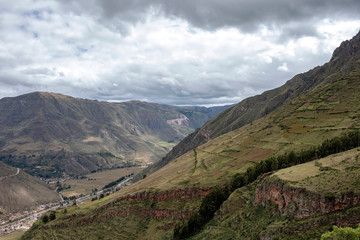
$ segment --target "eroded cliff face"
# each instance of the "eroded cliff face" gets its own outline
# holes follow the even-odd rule
[[[311,217],[317,214],[326,214],[360,205],[360,194],[346,193],[340,195],[334,196],[330,194],[326,196],[323,196],[317,193],[307,191],[306,189],[292,187],[280,180],[270,181],[263,180],[256,188],[256,195],[254,203],[256,205],[261,205],[270,209],[272,204],[276,207],[273,211],[273,215],[278,214],[295,218],[296,219],[303,219]]]
[[[178,189],[156,192],[152,191],[148,192],[141,192],[120,197],[94,210],[93,214],[89,215],[83,214],[72,214],[64,217],[62,221],[50,226],[42,226],[46,229],[50,228],[55,229],[62,229],[77,226],[83,226],[106,221],[106,220],[118,217],[127,217],[132,215],[136,215],[146,219],[154,219],[160,221],[166,219],[171,221],[162,226],[160,224],[157,229],[164,230],[169,229],[175,225],[177,220],[189,219],[193,212],[193,209],[170,209],[154,206],[158,203],[166,201],[188,201],[200,198],[208,194],[211,190],[211,188],[205,188],[191,187],[193,188]],[[144,206],[145,201],[149,206]]]
[[[103,210],[115,205],[117,203],[125,200],[138,202],[147,200],[151,203],[155,202],[159,202],[175,200],[179,200],[188,201],[192,199],[202,197],[208,194],[213,188],[205,188],[191,187],[193,188],[179,189],[169,190],[157,192],[151,191],[145,191],[127,195],[120,197],[105,205],[101,206],[98,210]]]

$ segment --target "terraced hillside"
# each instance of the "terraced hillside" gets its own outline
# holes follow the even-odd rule
[[[356,226],[360,221],[359,215],[360,211],[359,201],[360,197],[360,148],[355,149],[303,164],[280,170],[257,181],[247,186],[236,190],[221,207],[214,219],[204,227],[202,231],[190,239],[319,239],[322,234],[331,229],[332,225],[345,226]]]
[[[54,202],[60,200],[60,196],[51,189],[43,182],[19,169],[14,168],[0,162],[0,211],[4,214],[11,212],[16,212],[23,211],[26,209],[30,209],[39,205],[50,202]]]
[[[317,88],[337,80],[342,77],[359,68],[360,50],[359,51],[360,33],[358,33],[353,39],[343,42],[334,52],[330,61],[322,66],[313,69],[305,73],[299,74],[292,78],[281,87],[265,92],[260,95],[248,98],[228,109],[206,123],[200,128],[189,135],[184,139],[169,152],[166,157],[157,163],[145,170],[143,174],[139,175],[137,179],[141,179],[144,174],[148,175],[189,151],[221,135],[239,128],[269,114],[283,105],[291,103],[292,100],[309,92]]]
[[[110,167],[149,164],[158,160],[163,156],[179,141],[194,129],[222,110],[222,108],[186,107],[177,107],[136,101],[120,103],[101,102],[83,99],[78,99],[59,94],[36,92],[13,98],[4,98],[0,100],[0,160],[14,166],[26,169],[28,172],[46,177],[57,175],[61,176],[62,172],[70,174],[79,174]]]
[[[340,70],[329,75],[322,75],[322,81],[302,95],[292,99],[282,106],[265,116],[242,127],[217,137],[177,158],[165,166],[132,185],[100,201],[86,205],[69,209],[68,214],[58,213],[60,218],[48,224],[38,223],[24,238],[36,237],[43,240],[50,235],[66,239],[84,234],[91,239],[96,239],[95,234],[99,232],[103,238],[113,238],[120,236],[125,239],[172,239],[175,225],[181,222],[198,210],[204,196],[212,188],[229,182],[234,174],[244,172],[251,166],[270,156],[286,153],[290,151],[306,149],[316,146],[326,140],[360,128],[360,94],[359,35],[352,40],[344,43],[335,51],[332,60],[327,66],[336,65]],[[257,239],[259,231],[265,237],[277,233],[289,236],[300,226],[303,230],[315,222],[309,223],[307,219],[292,220],[296,214],[289,204],[289,210],[282,212],[287,203],[281,203],[282,207],[273,213],[277,200],[273,204],[267,205],[260,199],[254,206],[258,182],[235,191],[223,205],[216,218],[195,238],[224,239],[241,237]],[[353,156],[348,163],[338,160],[319,160],[313,163],[315,167],[308,171],[313,179],[299,177],[294,186],[301,186],[308,195],[314,195],[314,200],[325,197],[336,200],[336,196],[341,196],[349,191],[358,192],[355,178],[350,178],[336,187],[329,189],[319,181],[338,182],[350,174],[357,176],[357,149],[344,154]],[[324,217],[320,214],[308,217],[316,222],[319,217],[321,223],[314,233],[309,232],[309,236],[318,235],[332,224],[344,222],[352,223],[356,222],[357,206],[350,206],[346,209],[338,208],[329,222],[322,224]],[[274,175],[284,179],[295,171],[302,171],[294,169],[282,170]],[[340,170],[334,179],[326,178],[332,176],[336,168]],[[320,75],[324,73],[321,67],[316,70]],[[341,67],[337,66],[337,61],[346,63]],[[348,56],[349,61],[343,60],[344,56]],[[353,180],[354,187],[348,188]],[[286,233],[286,227],[293,229]],[[243,230],[251,224],[248,231]],[[171,215],[170,211],[178,214]],[[334,191],[340,188],[340,192]],[[226,208],[230,209],[227,213]],[[122,228],[123,223],[126,227]]]

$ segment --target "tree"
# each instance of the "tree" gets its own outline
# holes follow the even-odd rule
[[[49,219],[48,215],[44,215],[42,218],[42,221],[45,225],[49,220]]]
[[[55,220],[56,218],[56,212],[55,211],[51,211],[49,217],[49,221]]]

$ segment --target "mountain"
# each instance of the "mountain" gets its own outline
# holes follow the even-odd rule
[[[327,84],[347,74],[358,67],[359,49],[358,43],[360,36],[358,33],[352,40],[343,42],[340,47],[335,50],[330,62],[320,67],[317,67],[305,73],[299,74],[288,81],[281,87],[265,92],[263,94],[248,98],[221,113],[204,124],[201,128],[197,129],[186,137],[177,145],[160,161],[146,169],[136,179],[141,179],[143,175],[148,175],[164,166],[173,160],[187,152],[192,150],[214,138],[239,128],[269,114],[283,105],[288,103],[293,99],[314,89],[319,85]]]
[[[71,174],[79,174],[105,168],[144,164],[150,164],[155,162],[163,156],[181,139],[210,118],[220,112],[224,108],[186,107],[179,107],[135,101],[120,103],[112,103],[81,99],[54,93],[36,92],[12,98],[4,98],[0,100],[0,160],[14,166],[20,167],[34,174],[41,175],[46,177],[53,176],[55,171],[59,176],[64,172]]]
[[[329,63],[301,75],[312,77],[306,80],[315,84],[297,97],[289,98],[281,106],[264,116],[241,127],[214,138],[208,138],[207,142],[172,160],[166,165],[139,181],[105,198],[83,206],[69,208],[67,215],[58,210],[58,219],[44,225],[39,222],[28,232],[24,235],[23,239],[44,239],[48,236],[92,239],[107,238],[136,239],[173,239],[175,226],[183,223],[181,231],[189,231],[193,225],[198,232],[191,239],[317,239],[333,225],[351,225],[359,224],[360,193],[359,186],[359,148],[322,156],[319,146],[329,146],[327,139],[334,139],[334,148],[348,144],[339,139],[350,139],[343,135],[360,129],[360,33],[351,40],[344,42],[335,51]],[[254,168],[268,166],[269,160],[263,161],[271,156],[278,161],[270,162],[279,171],[266,172],[262,175],[256,175]],[[287,162],[295,160],[298,152],[305,158],[296,163],[307,162],[289,168]],[[209,216],[210,221],[205,226],[202,217],[217,209],[215,217]],[[241,179],[244,186],[233,185],[234,180]],[[218,119],[232,111],[234,107],[214,119]],[[309,158],[306,153],[314,153]],[[360,144],[359,137],[356,144]]]
[[[32,176],[19,169],[14,168],[0,162],[0,211],[3,214],[11,212],[18,212],[31,209],[42,204],[53,202],[61,200],[60,199],[59,195],[49,188],[47,184]]]

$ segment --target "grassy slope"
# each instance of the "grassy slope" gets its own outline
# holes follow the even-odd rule
[[[159,169],[178,157],[210,140],[246,125],[270,113],[285,104],[289,104],[292,99],[307,93],[315,88],[325,84],[329,84],[332,81],[336,80],[342,76],[346,75],[359,67],[360,51],[359,47],[360,37],[360,32],[353,39],[343,42],[334,52],[330,62],[315,68],[305,73],[299,74],[288,81],[281,87],[264,92],[263,94],[248,98],[230,108],[208,121],[203,126],[192,133],[185,138],[177,145],[160,161],[144,170],[144,174],[149,174]],[[140,175],[135,178],[137,181],[143,177]]]
[[[16,168],[11,167],[1,162],[0,163],[0,178],[6,176],[14,174],[17,172]]]
[[[192,186],[213,186],[222,181],[227,181],[234,173],[243,171],[254,162],[258,162],[273,154],[281,153],[291,150],[298,150],[317,145],[326,139],[337,136],[347,129],[360,128],[359,118],[360,114],[360,71],[355,71],[333,83],[322,86],[309,93],[294,100],[265,117],[241,128],[223,135],[183,155],[151,175],[130,187],[127,191],[139,191],[143,189],[155,188],[160,190],[179,187]]]
[[[235,173],[243,171],[254,162],[260,161],[271,155],[285,152],[289,150],[295,150],[307,148],[317,145],[326,139],[338,136],[348,129],[360,128],[359,118],[360,114],[360,72],[356,63],[357,68],[344,72],[343,76],[339,73],[332,76],[327,76],[327,80],[308,93],[290,101],[285,105],[266,116],[252,123],[216,138],[176,159],[164,167],[140,181],[103,200],[108,201],[124,194],[147,190],[161,190],[181,188],[192,186],[209,187],[225,182]],[[259,206],[255,209],[250,205],[244,205],[238,204],[238,211],[242,211],[245,215],[238,216],[238,219],[254,216],[253,220],[247,223],[258,226],[258,230],[269,224],[270,212],[264,222],[261,220],[265,212]],[[76,231],[75,226],[70,226],[63,231],[41,229],[39,232],[35,227],[30,233],[44,236],[50,232],[58,234],[57,236],[66,236],[66,233]],[[238,191],[234,192],[240,194],[245,203],[251,203],[254,195],[252,191]],[[106,232],[106,225],[84,228],[91,232],[100,231],[106,233],[106,237],[116,236],[110,232]],[[92,205],[100,203],[93,203],[89,205],[80,206],[78,211],[88,216],[94,214]],[[248,233],[250,237],[257,232],[243,224],[242,229],[250,229],[243,234]],[[151,239],[152,235],[145,235],[138,233],[137,238]],[[222,234],[228,235],[232,232],[224,225]],[[66,221],[60,219],[52,224],[61,224]],[[131,233],[137,232],[139,228],[132,226]],[[176,204],[169,204],[170,208],[177,208]],[[162,226],[163,222],[158,222],[157,227]],[[253,190],[255,186],[248,186]],[[133,222],[126,217],[126,221]],[[163,234],[159,229],[158,234]],[[227,222],[228,226],[233,223]]]
[[[1,208],[8,212],[24,211],[25,209],[29,209],[44,203],[60,200],[59,195],[51,189],[43,182],[34,177],[29,175],[22,171],[18,175],[0,179],[0,208]],[[0,169],[4,169],[6,168],[10,169],[9,173],[12,174],[16,173],[16,169],[5,165],[4,163],[0,162]]]
[[[6,235],[0,237],[0,240],[17,240],[21,238],[21,236],[25,233],[23,232],[19,230],[20,231],[16,231]]]
[[[360,73],[355,71],[333,83],[322,86],[282,107],[265,117],[230,133],[225,134],[207,143],[184,155],[142,180],[110,196],[104,201],[108,201],[124,194],[147,190],[157,191],[161,190],[181,188],[192,186],[208,187],[227,181],[234,173],[243,171],[254,162],[258,162],[270,155],[284,152],[288,150],[307,148],[318,144],[327,138],[331,138],[339,135],[347,129],[359,128],[360,104]],[[147,235],[153,230],[138,232],[140,231],[135,222],[140,221],[139,216],[135,214],[125,218],[113,218],[109,220],[113,224],[124,221],[129,224],[128,228],[132,233],[136,232],[136,237],[150,238],[154,235]],[[251,224],[256,223],[260,226],[265,226],[272,220],[268,214],[269,219],[261,220],[262,214],[266,215],[260,207],[247,206],[238,211],[244,211],[245,216],[250,213],[256,217]],[[96,230],[105,233],[108,226],[102,224],[95,226],[84,226],[84,230],[73,234],[84,234]],[[80,206],[79,211],[88,217],[94,214],[91,205]],[[64,236],[70,232],[75,231],[74,227],[70,227],[60,231],[51,230],[58,236]],[[156,229],[164,225],[165,221],[152,221],[147,229]],[[162,233],[169,237],[172,230],[162,231],[155,231],[158,238]],[[35,233],[42,236],[50,231],[43,229]],[[245,202],[249,202],[253,195],[250,190]],[[169,209],[176,208],[177,204],[169,203]],[[115,236],[115,233],[107,232],[105,236]],[[57,224],[65,221],[60,219]],[[186,204],[194,205],[190,201]],[[230,232],[223,233],[227,236]],[[246,230],[244,234],[250,233]]]
[[[275,216],[272,215],[272,209],[265,209],[260,206],[254,206],[253,204],[255,197],[255,186],[262,183],[258,181],[246,187],[236,190],[222,206],[217,213],[215,218],[208,224],[204,228],[201,232],[191,239],[258,239],[260,234],[267,234],[276,239],[319,239],[322,233],[330,229],[332,225],[331,221],[342,215],[351,220],[352,214],[359,214],[360,208],[356,207],[340,212],[331,213],[324,216],[317,215],[308,219],[300,220],[289,219],[285,217]],[[322,159],[280,170],[273,174],[268,181],[273,181],[277,179],[285,182],[291,186],[303,188],[310,192],[320,193],[323,197],[330,194],[334,196],[351,191],[358,194],[360,193],[360,148],[345,152],[329,156]],[[305,231],[301,230],[301,227],[314,225],[315,224],[320,224],[316,229]]]
[[[194,199],[190,201],[175,200],[152,203],[148,201],[134,202],[122,201],[111,207],[104,210],[97,210],[97,208],[109,202],[112,198],[106,197],[106,198],[84,205],[67,208],[67,213],[64,214],[63,210],[57,210],[57,220],[46,224],[44,229],[44,224],[39,221],[35,224],[31,230],[25,233],[23,239],[47,239],[51,238],[66,239],[157,239],[171,239],[173,232],[172,227],[178,220],[177,213],[182,212],[190,211],[199,207],[200,199]],[[149,210],[168,210],[176,212],[160,220],[144,215]],[[132,213],[127,216],[115,216],[116,213],[125,213],[130,211]],[[93,218],[96,220],[89,223],[88,220]],[[80,215],[85,212],[90,214]],[[110,214],[110,218],[105,217]],[[71,216],[77,215],[75,218]],[[38,231],[39,227],[42,230]]]

